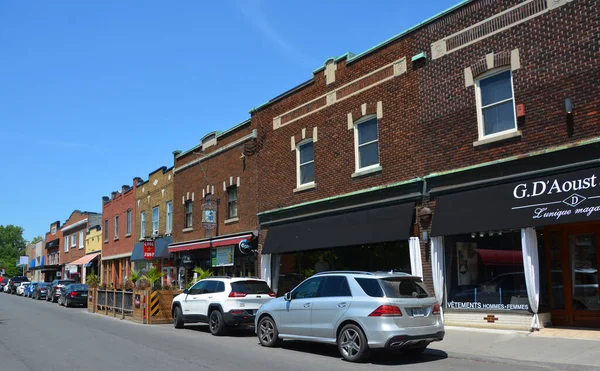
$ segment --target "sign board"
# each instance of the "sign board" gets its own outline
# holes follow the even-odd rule
[[[58,271],[56,273],[56,277],[59,278],[63,277],[62,276],[62,272]]]
[[[240,251],[245,254],[246,254],[252,251],[252,246],[251,246],[249,241],[245,239],[241,241],[240,240],[239,247]]]
[[[27,256],[20,256],[19,259],[19,265],[27,265],[29,262],[29,257]]]
[[[432,231],[432,236],[441,236],[475,232],[498,230],[600,220],[600,167],[560,174],[534,178],[526,180],[441,196],[437,199]]]
[[[144,246],[143,255],[144,259],[151,260],[155,258],[155,244],[154,240],[145,240],[144,242]]]
[[[217,206],[209,199],[206,203],[202,205],[201,210],[202,208],[202,224],[204,228],[209,229],[214,229],[217,224]]]
[[[68,269],[69,273],[74,274],[72,273],[77,273],[78,269],[79,268],[75,265],[71,265],[67,267],[69,268]]]
[[[234,252],[234,246],[228,246],[226,247],[212,248],[212,267],[233,266]]]

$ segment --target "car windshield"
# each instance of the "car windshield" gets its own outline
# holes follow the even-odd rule
[[[247,281],[239,281],[231,283],[233,293],[234,292],[240,292],[248,294],[270,294],[271,290],[266,282],[257,280],[249,280]]]
[[[57,283],[57,285],[66,285],[64,286],[75,283],[75,281],[71,280],[62,280]]]
[[[87,291],[88,289],[88,285],[84,284],[72,284],[67,288],[72,291]]]
[[[419,280],[412,278],[399,278],[393,277],[379,280],[386,297],[393,298],[422,298],[429,297],[432,295],[427,290],[424,284]]]

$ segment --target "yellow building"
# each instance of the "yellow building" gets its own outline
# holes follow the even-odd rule
[[[84,267],[83,279],[85,283],[85,277],[92,272],[97,275],[101,273],[98,267],[98,258],[101,253],[102,247],[102,230],[100,225],[96,225],[88,229],[86,235],[85,254],[91,259]]]

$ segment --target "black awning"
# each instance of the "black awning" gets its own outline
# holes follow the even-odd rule
[[[402,204],[315,218],[274,226],[269,228],[262,252],[266,254],[300,251],[386,242],[409,239],[414,213],[414,203]]]
[[[56,248],[60,246],[59,245],[60,240],[58,239],[56,239],[46,243],[45,246],[46,249]]]
[[[550,176],[537,178],[437,197],[431,236],[439,236],[517,228],[542,226],[587,221],[600,220],[600,167]]]
[[[168,247],[173,241],[172,236],[161,238],[157,238],[155,241],[155,259],[162,259],[160,258],[168,259],[170,255]],[[139,242],[135,244],[129,260],[133,262],[136,261],[147,261],[143,256],[143,242]]]

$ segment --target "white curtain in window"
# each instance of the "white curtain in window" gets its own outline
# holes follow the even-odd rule
[[[276,293],[278,293],[278,288],[280,272],[280,255],[278,254],[274,254],[271,258],[271,279],[272,287],[271,285],[272,290]]]
[[[532,329],[540,329],[539,317],[538,314],[540,290],[538,248],[537,237],[535,228],[530,228],[521,229],[521,238],[523,258],[524,270],[528,296],[530,307],[534,314],[532,321]]]
[[[271,287],[271,255],[269,254],[261,254],[261,276],[260,278],[266,281],[269,286]]]
[[[409,237],[409,249],[411,268],[411,275],[423,278],[422,260],[421,255],[421,250],[419,241],[419,237]]]
[[[433,284],[436,298],[441,307],[443,303],[444,295],[444,281],[445,277],[444,272],[444,242],[443,237],[431,237],[431,258],[432,272]],[[442,318],[443,320],[443,311],[441,311]]]

